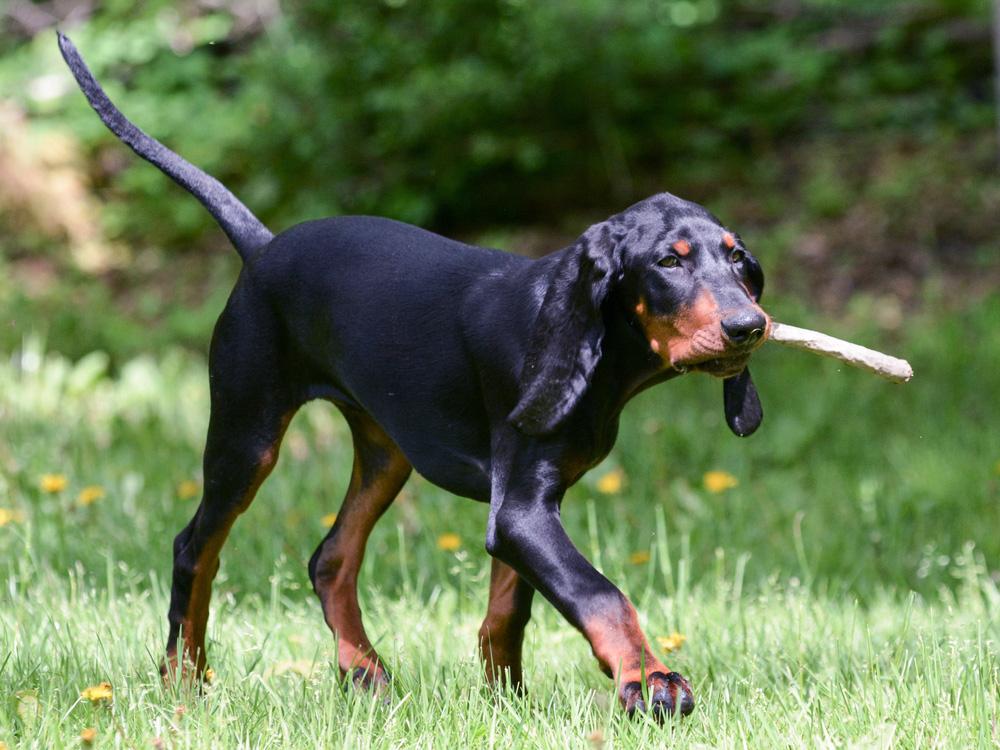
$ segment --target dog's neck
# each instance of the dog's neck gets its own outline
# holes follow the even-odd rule
[[[609,387],[609,392],[614,393],[616,398],[616,414],[620,413],[628,401],[648,388],[676,377],[683,373],[666,365],[661,357],[650,349],[649,343],[634,315],[614,294],[606,303],[605,316],[606,333],[603,343],[602,361],[595,375],[595,382],[599,376]]]

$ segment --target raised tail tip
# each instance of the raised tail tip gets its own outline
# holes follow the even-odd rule
[[[74,44],[69,37],[60,30],[56,30],[58,45],[63,56],[68,62],[70,57],[78,58],[79,54]]]
[[[214,178],[188,162],[155,139],[147,135],[125,117],[110,100],[92,74],[76,47],[67,35],[57,30],[57,39],[62,56],[83,93],[104,124],[121,140],[141,157],[151,163],[192,194],[204,205],[221,226],[241,256],[245,259],[272,239],[274,235],[229,190]]]
[[[70,38],[60,30],[56,31],[58,44],[61,54],[66,63],[77,80],[93,78],[77,48]]]

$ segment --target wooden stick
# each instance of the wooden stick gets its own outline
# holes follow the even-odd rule
[[[769,340],[788,346],[813,352],[825,356],[835,358],[849,365],[864,369],[896,383],[908,382],[913,376],[913,369],[907,361],[818,332],[789,325],[773,322]]]

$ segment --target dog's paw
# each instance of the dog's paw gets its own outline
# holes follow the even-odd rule
[[[213,682],[214,671],[206,665],[197,666],[188,659],[180,660],[175,655],[170,655],[160,663],[159,671],[162,683],[166,688],[180,687],[202,691]]]
[[[359,691],[370,693],[384,701],[388,700],[390,689],[391,678],[388,672],[381,665],[365,667],[357,665],[347,673],[345,681],[345,688],[352,688]]]
[[[677,712],[684,716],[690,714],[694,708],[694,698],[689,683],[677,672],[653,672],[647,676],[647,690],[644,698],[642,684],[637,681],[625,683],[620,690],[620,699],[627,714],[631,715],[649,712],[659,721]]]

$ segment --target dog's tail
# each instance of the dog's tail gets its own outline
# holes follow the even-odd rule
[[[115,135],[141,157],[154,165],[195,196],[218,222],[244,261],[256,250],[268,243],[274,236],[236,197],[217,180],[191,164],[137,127],[124,116],[109,99],[88,68],[73,43],[63,33],[58,33],[58,41],[61,52],[79,86],[102,121]]]

